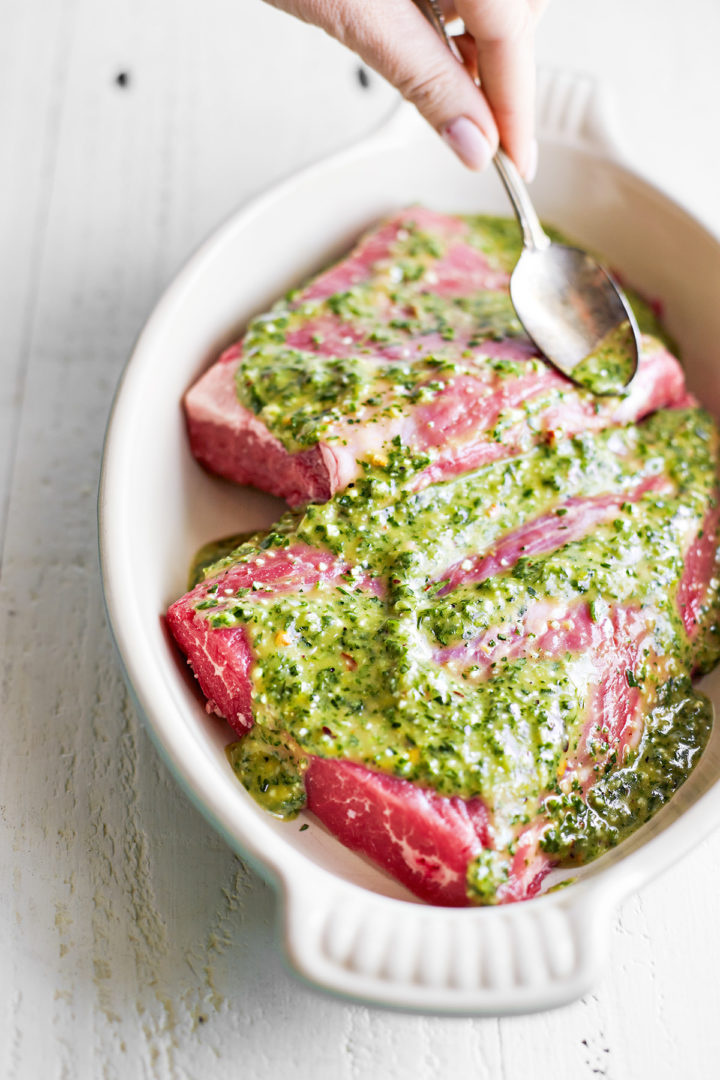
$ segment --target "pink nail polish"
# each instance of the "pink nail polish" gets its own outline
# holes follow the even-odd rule
[[[472,121],[465,117],[460,117],[441,128],[441,135],[454,151],[469,168],[479,171],[484,170],[491,162],[493,153],[488,141],[481,131]]]

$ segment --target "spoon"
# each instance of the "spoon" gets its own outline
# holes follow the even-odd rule
[[[575,247],[552,242],[543,229],[526,187],[515,165],[502,149],[497,150],[494,163],[509,197],[522,231],[523,250],[511,276],[510,295],[517,316],[530,339],[551,364],[578,385],[597,394],[622,394],[636,372],[639,356],[639,333],[635,318],[624,294],[609,272],[587,253]],[[447,30],[437,0],[414,0],[419,9],[444,40],[457,59],[462,60]]]

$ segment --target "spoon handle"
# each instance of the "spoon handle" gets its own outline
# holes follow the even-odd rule
[[[542,227],[527,190],[526,186],[513,162],[500,147],[494,156],[493,161],[510,200],[522,230],[524,246],[531,250],[542,250],[548,247],[550,242]],[[428,21],[439,34],[455,57],[462,62],[459,52],[446,28],[444,18],[437,0],[415,0],[416,5]]]
[[[531,250],[542,250],[550,246],[550,240],[543,229],[530,197],[528,190],[514,163],[500,147],[492,159],[509,197],[522,230],[524,247]]]

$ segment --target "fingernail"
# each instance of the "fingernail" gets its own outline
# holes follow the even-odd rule
[[[537,171],[538,159],[538,144],[537,140],[533,139],[530,146],[528,157],[528,164],[525,171],[525,179],[527,183],[531,183],[534,179]]]
[[[479,171],[484,170],[491,162],[493,154],[490,144],[478,127],[472,121],[465,117],[459,117],[441,128],[441,135],[454,151],[469,168]]]

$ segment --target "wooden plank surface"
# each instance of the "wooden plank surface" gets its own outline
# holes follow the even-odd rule
[[[164,284],[199,241],[241,201],[279,177],[370,130],[392,107],[393,95],[376,77],[363,89],[356,60],[326,38],[253,0],[120,0],[114,4],[88,0],[6,0],[0,46],[1,236],[0,524],[3,753],[0,762],[0,1076],[9,1079],[309,1077],[318,1080],[455,1076],[479,1078],[664,1078],[717,1076],[720,938],[715,899],[720,889],[720,836],[714,835],[672,871],[626,904],[609,935],[607,975],[587,998],[559,1012],[509,1020],[455,1020],[399,1015],[335,1001],[299,983],[284,968],[277,943],[275,898],[206,825],[165,773],[127,698],[105,624],[96,560],[95,500],[102,439],[112,391],[135,336]],[[649,0],[607,0],[603,6],[555,0],[539,38],[542,61],[601,74],[625,104],[617,113],[619,133],[634,159],[720,229],[717,192],[720,158],[715,112],[720,84],[715,53],[720,32],[717,0],[689,0],[682,8]]]

